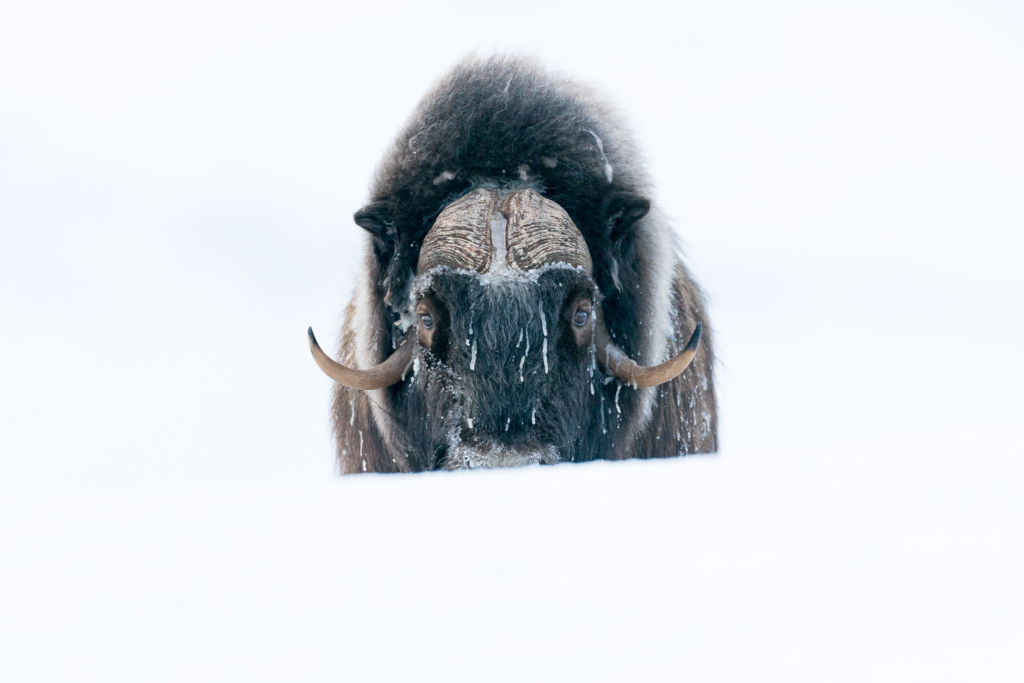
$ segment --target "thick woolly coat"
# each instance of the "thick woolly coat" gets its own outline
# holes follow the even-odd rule
[[[346,309],[339,358],[343,364],[366,369],[385,360],[401,339],[400,318],[410,319],[410,289],[422,240],[445,205],[481,184],[533,187],[563,207],[581,231],[590,251],[607,327],[618,346],[641,364],[659,363],[682,349],[698,321],[704,325],[701,345],[694,361],[677,379],[658,387],[638,390],[615,381],[598,385],[602,429],[591,428],[591,442],[572,456],[577,460],[663,457],[717,451],[717,411],[713,373],[713,336],[703,294],[683,264],[676,239],[652,200],[650,187],[630,135],[608,108],[581,85],[550,75],[529,60],[501,57],[461,62],[426,95],[384,157],[373,182],[369,204],[355,214],[355,222],[367,232],[366,251],[356,292]],[[332,410],[341,472],[416,472],[442,467],[444,455],[417,443],[410,425],[425,418],[399,399],[408,388],[403,383],[367,393],[336,384]]]

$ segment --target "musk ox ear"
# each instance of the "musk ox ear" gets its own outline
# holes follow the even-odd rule
[[[383,243],[393,240],[397,233],[391,212],[386,202],[378,200],[367,205],[354,214],[355,223],[370,233],[376,239]]]
[[[602,215],[607,236],[614,242],[629,234],[634,225],[650,212],[651,204],[647,198],[630,192],[622,191],[615,191],[605,197],[602,207]]]

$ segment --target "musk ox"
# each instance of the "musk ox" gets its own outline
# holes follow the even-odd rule
[[[324,354],[309,329],[309,343],[317,364],[335,381],[333,421],[341,472],[399,472],[671,456],[717,450],[717,419],[711,334],[703,295],[682,262],[670,226],[652,205],[650,185],[630,136],[617,118],[581,85],[552,76],[528,60],[502,57],[462,62],[439,82],[414,112],[377,169],[369,204],[354,215],[367,236],[363,269],[345,315],[338,363]]]

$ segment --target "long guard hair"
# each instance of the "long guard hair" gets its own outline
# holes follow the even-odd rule
[[[577,460],[663,457],[717,451],[717,410],[713,373],[713,336],[703,294],[684,265],[670,226],[652,203],[650,186],[629,133],[606,106],[580,85],[549,74],[531,61],[514,56],[462,61],[427,94],[394,141],[375,174],[369,203],[355,214],[355,222],[368,233],[365,257],[356,293],[346,309],[339,357],[342,363],[364,368],[379,364],[391,354],[403,333],[396,323],[409,308],[409,291],[422,241],[442,207],[481,185],[533,187],[565,209],[583,234],[593,259],[595,281],[600,291],[605,320],[612,338],[629,356],[644,364],[659,363],[682,349],[698,321],[704,326],[699,351],[691,365],[670,383],[639,391],[615,381],[599,385],[602,434],[578,455]],[[424,416],[395,410],[401,384],[367,393],[336,384],[332,407],[340,470],[345,473],[417,471],[439,467],[435,454],[427,453],[410,437],[409,423]]]

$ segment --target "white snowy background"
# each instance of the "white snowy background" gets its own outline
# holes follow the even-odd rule
[[[2,681],[593,681],[597,680],[1016,681],[1024,679],[1024,353],[1024,7],[1019,2],[461,3],[231,2],[119,3],[4,2],[0,12],[0,675]],[[695,275],[709,293],[720,363],[721,454],[668,461],[608,463],[477,473],[335,478],[328,424],[329,382],[310,360],[304,333],[309,324],[333,347],[362,246],[352,218],[383,150],[432,80],[472,51],[523,51],[597,86],[631,121]]]

